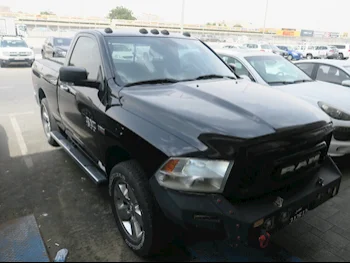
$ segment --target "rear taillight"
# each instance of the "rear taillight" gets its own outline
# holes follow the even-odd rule
[[[265,50],[260,50],[263,52],[265,52]]]

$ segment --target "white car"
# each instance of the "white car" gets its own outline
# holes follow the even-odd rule
[[[21,37],[0,37],[0,67],[3,67],[12,64],[23,64],[27,65],[31,67],[35,59],[35,55],[33,51]]]
[[[244,78],[288,93],[301,98],[307,101],[326,112],[332,119],[334,128],[334,133],[329,151],[329,155],[334,156],[342,156],[350,153],[350,89],[342,86],[313,80],[295,65],[282,57],[278,55],[258,52],[238,52],[222,49],[215,52],[221,57],[235,70],[236,74]]]
[[[339,44],[335,45],[332,45],[337,48],[339,52],[339,59],[348,59],[350,56],[350,44]]]
[[[261,44],[255,43],[246,43],[241,46],[248,48],[246,49],[248,49],[256,51],[268,52],[273,53],[273,49],[271,45],[266,43]]]

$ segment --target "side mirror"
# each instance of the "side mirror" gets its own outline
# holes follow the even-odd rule
[[[236,71],[236,67],[235,64],[231,63],[228,64],[232,71],[235,72]]]
[[[29,48],[33,50],[35,48],[33,46],[29,46]]]
[[[342,83],[343,86],[350,87],[350,80],[344,80]]]
[[[59,77],[60,81],[65,82],[72,83],[76,84],[85,82],[87,79],[88,74],[85,68],[81,68],[72,66],[63,66],[65,67],[61,67],[59,71]]]
[[[239,77],[246,80],[251,81],[252,81],[249,76],[245,75],[240,75]]]

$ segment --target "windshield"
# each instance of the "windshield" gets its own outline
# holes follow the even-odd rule
[[[250,56],[245,58],[249,63],[257,72],[266,83],[271,84],[279,84],[282,82],[287,82],[294,83],[300,81],[312,81],[305,73],[292,63],[288,61],[284,58],[280,56]]]
[[[54,46],[69,46],[71,42],[71,39],[69,38],[54,38]]]
[[[235,78],[234,74],[224,62],[219,59],[216,55],[198,40],[190,39],[151,37],[105,37],[108,45],[111,59],[115,67],[117,77],[116,81],[122,85],[153,80],[170,79],[174,82],[188,80],[193,80],[201,76],[214,75]]]
[[[0,43],[0,47],[6,48],[7,47],[23,47],[27,48],[28,46],[25,41],[21,40],[2,40]]]

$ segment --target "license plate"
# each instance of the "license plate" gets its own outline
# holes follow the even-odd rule
[[[17,61],[23,60],[23,59],[19,57],[17,58],[17,57],[13,59],[15,60],[19,60]]]
[[[292,223],[301,218],[308,212],[308,208],[300,208],[293,214],[295,215],[292,215],[290,219],[290,223]]]

